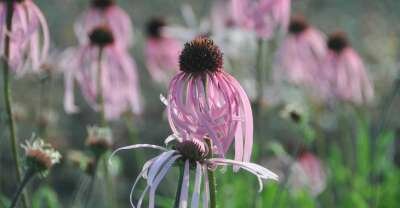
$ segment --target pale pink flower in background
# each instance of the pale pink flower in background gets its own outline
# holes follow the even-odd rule
[[[85,11],[75,24],[75,33],[81,44],[86,44],[90,41],[88,38],[88,34],[95,28],[99,26],[106,25],[109,27],[114,35],[116,45],[123,48],[127,48],[133,44],[133,29],[131,20],[129,16],[123,9],[116,5],[115,0],[91,0],[91,4],[90,8]]]
[[[323,66],[322,68],[324,72],[327,84],[325,90],[325,94],[331,93],[330,94],[342,100],[352,102],[356,104],[360,104],[368,102],[372,100],[374,96],[374,92],[373,85],[368,77],[366,68],[359,54],[352,48],[350,46],[346,36],[343,32],[336,32],[329,36],[328,45],[329,50],[324,60]]]
[[[236,79],[222,69],[223,59],[221,51],[210,39],[199,37],[186,44],[180,56],[180,68],[181,72],[174,77],[170,84],[168,94],[168,104],[167,109],[169,122],[173,132],[183,138],[200,138],[209,137],[213,142],[215,148],[214,152],[222,156],[227,152],[231,144],[235,139],[235,159],[238,161],[250,161],[253,141],[253,118],[250,103],[246,94]]]
[[[147,37],[145,49],[145,56],[147,68],[153,80],[166,86],[167,86],[171,78],[178,72],[179,68],[179,55],[182,49],[181,43],[174,38],[166,34],[164,30],[166,26],[166,22],[161,18],[154,18],[147,24]]]
[[[276,30],[286,31],[289,23],[291,7],[291,0],[232,0],[232,4],[233,18],[236,24],[255,32],[259,37],[268,39],[272,37]]]
[[[289,184],[294,191],[305,188],[307,189],[311,195],[316,196],[323,192],[325,190],[327,183],[327,178],[326,171],[321,161],[315,155],[310,152],[303,152],[298,158],[296,162],[292,166],[292,171],[291,175],[289,179]]]
[[[305,85],[309,87],[318,87],[317,81],[323,79],[320,71],[321,63],[326,54],[326,43],[325,36],[319,31],[308,24],[303,16],[294,16],[291,20],[288,30],[289,32],[278,49],[274,66],[274,79],[278,81],[284,80],[294,84]]]
[[[201,203],[205,207],[209,207],[209,194],[210,190],[208,178],[208,170],[214,171],[219,166],[227,166],[231,165],[245,170],[253,174],[258,178],[259,184],[259,190],[261,193],[263,186],[262,180],[267,180],[269,179],[278,180],[278,176],[269,170],[257,164],[232,160],[221,158],[210,158],[208,146],[202,140],[194,139],[174,137],[178,140],[173,151],[161,146],[146,144],[138,144],[120,148],[114,151],[110,158],[118,152],[124,150],[146,148],[161,150],[161,154],[147,161],[144,165],[140,173],[134,183],[130,193],[130,202],[132,207],[140,208],[147,192],[149,193],[148,208],[155,208],[155,203],[156,191],[159,185],[171,168],[175,165],[183,164],[183,178],[181,186],[179,196],[179,207],[183,208],[187,207],[198,208]],[[146,186],[135,207],[133,199],[136,186],[141,178],[147,181]],[[193,191],[191,197],[189,196],[190,188],[190,169],[195,170]]]
[[[104,99],[104,105],[105,115],[107,119],[112,120],[116,119],[123,113],[129,110],[136,114],[142,113],[142,106],[136,65],[134,61],[125,50],[116,46],[111,31],[106,27],[100,27],[94,29],[90,34],[91,43],[70,51],[69,57],[66,57],[65,65],[65,91],[64,104],[65,110],[69,113],[77,112],[78,110],[74,103],[74,80],[78,81],[82,94],[91,107],[97,111],[100,107],[98,101],[100,91]],[[99,84],[101,82],[101,89],[97,89]],[[99,62],[100,51],[101,50],[101,60]]]
[[[22,75],[29,72],[39,72],[42,63],[46,60],[48,53],[50,42],[49,30],[48,27],[47,22],[43,14],[38,7],[34,4],[32,0],[24,0],[20,1],[13,1],[12,31],[7,31],[6,26],[7,5],[6,1],[0,1],[0,55],[4,58],[5,38],[6,36],[10,36],[10,45],[9,64],[12,70],[18,75]]]
[[[234,20],[232,12],[232,1],[230,0],[214,0],[212,6],[211,5],[210,18],[210,22],[212,25],[212,32],[215,33],[220,33],[224,32],[226,28],[234,27],[236,26]]]

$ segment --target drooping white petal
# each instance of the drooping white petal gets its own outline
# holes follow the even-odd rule
[[[112,153],[109,158],[108,162],[111,164],[112,162],[111,160],[113,156],[117,153],[122,150],[127,150],[141,148],[149,148],[156,149],[164,151],[168,151],[169,150],[165,148],[157,145],[143,144],[137,144],[135,145],[131,145],[119,148],[112,152]]]
[[[271,171],[257,164],[253,163],[236,161],[234,160],[218,158],[213,158],[208,160],[211,164],[224,165],[237,165],[245,169],[250,170],[255,173],[260,177],[263,179],[269,179],[278,180],[278,175],[277,175]]]
[[[185,162],[183,179],[181,187],[180,200],[179,204],[179,208],[187,208],[188,204],[189,186],[190,169],[189,168],[189,160],[186,160]]]
[[[154,183],[153,182],[156,176],[159,172],[164,164],[171,158],[176,151],[172,150],[171,151],[165,152],[160,155],[153,163],[150,167],[147,181],[148,183],[146,184],[150,185]]]
[[[202,167],[200,163],[198,162],[196,162],[196,170],[194,190],[192,195],[191,208],[198,208],[199,206],[199,201],[201,188],[202,174]]]
[[[141,178],[148,170],[148,169],[152,163],[157,157],[153,158],[146,162],[143,167],[140,173],[135,180],[135,181],[131,189],[130,194],[130,203],[132,207],[133,208],[135,208],[133,201],[133,196],[134,190],[138,182]]]
[[[175,155],[168,160],[162,168],[161,170],[154,180],[150,187],[149,198],[149,208],[154,208],[155,194],[155,192],[162,179],[164,178],[168,171],[177,159],[181,157],[181,155]]]
[[[209,187],[208,170],[207,166],[204,166],[202,172],[203,170],[204,179],[205,177],[204,184],[203,201],[203,208],[208,208],[209,202],[209,193],[210,195]]]

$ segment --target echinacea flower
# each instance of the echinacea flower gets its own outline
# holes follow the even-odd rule
[[[95,156],[96,158],[100,158],[105,152],[109,150],[112,146],[113,141],[112,140],[112,133],[110,128],[106,127],[101,127],[93,126],[87,128],[88,135],[86,140],[86,144]]]
[[[209,137],[215,146],[213,151],[217,154],[224,155],[228,150],[235,138],[235,159],[238,161],[250,161],[253,141],[253,120],[251,107],[247,96],[237,80],[223,70],[223,59],[221,51],[210,39],[199,37],[186,44],[180,56],[180,68],[181,72],[174,77],[170,83],[168,94],[168,104],[167,109],[169,122],[172,129],[175,134],[183,138],[200,138]]]
[[[5,53],[5,40],[8,35],[10,39],[8,63],[12,70],[18,75],[22,75],[28,72],[39,72],[41,64],[46,60],[49,48],[49,44],[50,40],[49,31],[46,19],[41,11],[32,0],[25,0],[11,1],[12,7],[11,31],[7,30],[8,26],[7,25],[8,1],[0,1],[0,54],[4,59]]]
[[[136,179],[130,193],[130,202],[132,207],[140,208],[147,192],[149,192],[149,208],[155,208],[155,203],[156,191],[159,185],[170,169],[175,165],[179,165],[183,166],[183,178],[181,186],[179,196],[179,207],[184,208],[188,207],[197,208],[202,203],[204,208],[209,206],[209,191],[210,191],[208,175],[208,170],[214,170],[219,166],[226,166],[230,165],[237,166],[253,174],[258,178],[260,187],[259,191],[262,191],[262,179],[266,180],[269,179],[278,180],[278,176],[262,166],[248,162],[243,162],[221,158],[209,158],[209,148],[202,140],[194,139],[183,139],[177,138],[178,142],[173,150],[161,146],[146,144],[140,144],[123,147],[114,151],[111,157],[116,153],[121,150],[144,148],[148,148],[162,150],[161,154],[147,161],[144,165],[139,175]],[[148,182],[135,207],[133,200],[133,196],[136,186],[142,177]],[[190,203],[189,202],[190,170],[194,170],[195,174],[193,191]]]
[[[373,86],[370,80],[369,80],[365,66],[360,56],[350,45],[346,35],[342,32],[335,32],[329,36],[328,42],[327,44],[329,49],[323,64],[322,68],[325,74],[325,80],[329,83],[328,88],[324,91],[332,92],[333,96],[337,97],[342,100],[351,102],[356,104],[360,104],[368,102],[372,100],[374,96]]]
[[[30,170],[43,176],[47,173],[47,171],[51,169],[55,164],[59,163],[62,155],[49,144],[44,142],[42,139],[38,138],[33,140],[28,140],[25,144],[21,145],[25,152],[27,165]]]
[[[133,113],[140,114],[142,110],[141,99],[139,92],[139,85],[137,76],[136,65],[134,61],[125,50],[116,46],[114,41],[114,37],[111,30],[104,25],[93,30],[89,36],[91,42],[80,47],[67,57],[69,61],[65,61],[68,65],[63,67],[66,68],[65,75],[65,95],[64,104],[65,110],[69,113],[77,112],[78,110],[74,103],[74,79],[78,82],[83,95],[91,107],[97,111],[104,105],[105,117],[109,120],[117,119],[120,115],[126,111],[131,110]],[[98,97],[103,97],[102,104]]]
[[[276,62],[274,65],[275,80],[284,80],[297,85],[304,85],[310,87],[318,87],[315,80],[319,80],[323,79],[320,72],[321,62],[326,54],[326,41],[324,35],[319,31],[308,24],[303,16],[295,16],[291,19],[288,31],[289,31],[278,50],[276,57]]]
[[[301,153],[296,162],[292,166],[292,173],[289,179],[289,183],[292,188],[296,191],[296,190],[305,188],[309,191],[311,195],[316,196],[325,190],[327,183],[327,178],[326,171],[322,163],[319,158],[310,152],[305,152]]]
[[[182,48],[181,43],[177,40],[172,37],[168,36],[165,32],[166,22],[161,18],[154,18],[149,21],[147,28],[147,37],[145,49],[145,55],[147,68],[153,80],[159,83],[163,83],[166,87],[173,75],[177,74],[179,67],[179,55]]]
[[[85,11],[75,24],[75,31],[78,38],[81,44],[86,44],[90,41],[87,35],[96,28],[103,25],[107,25],[110,29],[114,35],[115,43],[118,47],[121,47],[125,49],[132,45],[133,36],[133,32],[132,23],[128,14],[121,8],[115,3],[115,0],[91,0],[91,5],[89,9]]]
[[[276,30],[280,28],[282,31],[286,31],[289,23],[291,6],[291,0],[232,0],[232,10],[233,16],[235,23],[243,27],[255,32],[259,37],[268,39],[272,37]]]

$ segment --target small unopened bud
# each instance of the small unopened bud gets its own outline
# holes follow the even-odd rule
[[[110,129],[106,127],[99,127],[93,126],[95,127],[88,127],[88,136],[86,142],[86,144],[91,152],[93,153],[96,158],[100,157],[109,150],[112,146],[112,133]]]

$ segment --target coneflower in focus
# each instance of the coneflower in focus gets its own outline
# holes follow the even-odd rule
[[[50,43],[49,31],[46,19],[41,11],[32,0],[22,0],[12,1],[12,19],[10,31],[8,32],[6,18],[8,11],[8,5],[7,1],[3,0],[0,4],[0,52],[1,57],[4,58],[6,52],[7,54],[9,68],[18,75],[22,75],[29,72],[39,72],[42,64],[43,64],[47,57]],[[10,36],[9,47],[9,51],[5,52],[6,36]]]
[[[364,63],[359,55],[350,45],[345,33],[341,32],[335,32],[329,36],[327,44],[329,50],[324,60],[323,67],[327,85],[325,88],[325,93],[331,93],[333,96],[345,101],[351,102],[356,104],[360,104],[368,102],[372,100],[374,96],[374,92],[373,85],[369,79],[367,73]]]
[[[104,25],[108,25],[114,36],[115,42],[116,45],[123,48],[127,48],[132,45],[133,41],[133,30],[132,23],[128,14],[121,8],[116,4],[115,0],[91,0],[90,8],[88,8],[76,22],[75,25],[75,33],[81,44],[86,44],[89,40],[87,35],[97,27]]]
[[[323,77],[320,69],[322,60],[324,59],[326,52],[326,41],[324,35],[319,31],[308,24],[303,16],[298,15],[291,18],[288,31],[289,32],[278,49],[274,66],[275,81],[280,81],[284,80],[297,85],[301,85],[311,87],[317,87],[318,89],[317,80],[323,79]]]
[[[97,27],[90,32],[89,37],[90,42],[78,48],[72,56],[68,57],[68,66],[63,66],[69,70],[65,70],[65,89],[64,106],[66,111],[70,113],[78,112],[78,108],[74,103],[74,79],[78,82],[82,93],[86,100],[93,109],[100,112],[104,111],[104,115],[106,119],[111,120],[117,119],[121,114],[127,111],[131,111],[136,114],[140,114],[142,110],[141,97],[139,93],[139,86],[135,62],[123,48],[118,47],[115,43],[115,38],[112,32],[108,26],[103,26]]]
[[[173,132],[184,139],[189,138],[199,138],[210,137],[213,143],[213,152],[218,155],[224,155],[228,150],[233,141],[235,141],[235,159],[238,161],[250,161],[253,141],[253,118],[250,103],[246,94],[236,79],[223,70],[223,58],[220,50],[211,39],[199,37],[186,44],[180,56],[180,68],[181,72],[174,77],[170,83],[168,94],[168,119]]]
[[[171,78],[178,72],[179,66],[179,55],[182,49],[181,43],[174,38],[169,36],[165,31],[166,23],[163,18],[159,18],[155,17],[150,20],[147,24],[147,36],[145,50],[146,65],[149,72],[153,80],[156,82],[167,86]]]
[[[286,31],[289,23],[291,6],[291,0],[232,0],[232,8],[234,21],[239,25],[252,31],[253,31],[261,38],[269,39],[274,35],[276,30]]]

